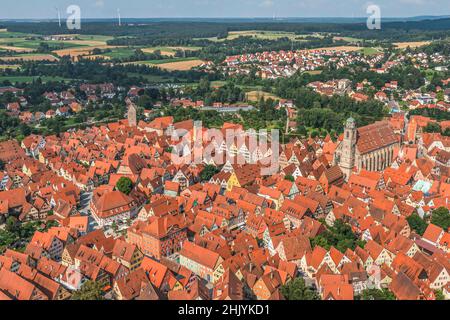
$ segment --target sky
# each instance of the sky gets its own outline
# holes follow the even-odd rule
[[[119,7],[122,17],[137,18],[166,18],[170,17],[181,18],[196,18],[203,17],[212,18],[219,17],[223,18],[230,17],[330,17],[365,17],[367,7],[373,3],[380,7],[382,17],[408,17],[426,15],[450,15],[450,0],[315,0],[16,0],[12,1],[0,0],[0,19],[45,19],[57,17],[56,7],[60,8],[62,18],[69,15],[65,13],[69,5],[78,5],[81,9],[81,18],[113,18],[117,16],[117,11]]]

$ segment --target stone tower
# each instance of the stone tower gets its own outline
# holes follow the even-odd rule
[[[356,150],[357,132],[355,120],[353,118],[349,118],[346,122],[344,130],[344,137],[342,143],[342,148],[340,156],[339,166],[344,174],[346,182],[350,176],[355,165]]]
[[[138,126],[137,125],[137,110],[135,104],[130,101],[126,104],[128,105],[128,110],[127,115],[129,126],[134,127]]]

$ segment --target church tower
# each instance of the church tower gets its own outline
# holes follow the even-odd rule
[[[127,115],[129,126],[134,127],[138,126],[137,125],[137,110],[135,104],[129,100],[127,101],[128,109]]]
[[[342,148],[340,156],[339,166],[344,174],[346,182],[349,178],[355,165],[356,150],[357,132],[355,120],[353,118],[349,118],[346,122],[344,130],[344,138],[342,142]]]

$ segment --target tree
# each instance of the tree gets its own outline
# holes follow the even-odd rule
[[[127,195],[129,195],[131,192],[133,188],[133,184],[131,179],[126,177],[122,177],[117,181],[116,186],[117,190],[118,190]]]
[[[303,278],[298,277],[286,284],[281,287],[281,292],[287,300],[321,300],[317,292],[311,288],[306,286],[305,282]]]
[[[288,181],[295,182],[295,178],[291,175],[287,175],[283,178]]]
[[[361,296],[361,300],[395,300],[395,296],[391,291],[386,288],[382,289],[378,289],[372,288],[374,289],[367,289],[362,292]]]
[[[437,208],[439,209],[434,210],[432,214],[431,223],[440,227],[447,231],[450,226],[450,214],[448,209],[444,207]]]
[[[20,228],[20,225],[16,217],[12,216],[9,216],[6,220],[6,228],[5,226],[6,231],[13,233],[18,232]]]
[[[442,291],[443,290],[436,290],[434,291],[435,297],[435,299],[438,300],[445,300],[445,296]]]
[[[328,228],[327,230],[314,238],[311,239],[311,246],[314,247],[318,245],[328,250],[333,246],[338,250],[343,253],[349,248],[353,250],[362,241],[359,241],[357,236],[354,234],[350,226],[343,222],[343,221],[339,219],[335,221],[333,226]]]
[[[5,168],[5,162],[4,161],[0,159],[0,171],[3,171]]]
[[[137,103],[139,107],[146,108],[150,107],[152,105],[152,101],[150,97],[147,95],[144,95],[140,96]]]
[[[202,181],[209,181],[218,171],[218,170],[215,166],[211,165],[207,165],[203,170],[200,175],[200,177]]]
[[[330,246],[327,240],[327,239],[320,235],[311,239],[311,247],[314,248],[317,246],[319,246],[328,250],[329,250]]]
[[[439,133],[441,132],[441,128],[439,124],[437,123],[431,122],[430,121],[424,129],[424,132],[429,133]]]
[[[303,125],[299,125],[297,129],[297,133],[302,136],[305,137],[307,134],[307,130],[305,126]]]
[[[427,227],[427,223],[416,213],[414,213],[408,217],[407,220],[410,227],[410,228],[414,230],[417,234],[422,235],[425,231]]]
[[[102,286],[100,283],[88,280],[90,281],[85,282],[80,289],[80,290],[74,292],[71,298],[73,300],[104,300]]]

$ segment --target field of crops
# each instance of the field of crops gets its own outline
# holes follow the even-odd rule
[[[189,70],[202,64],[204,62],[196,58],[175,58],[171,59],[154,60],[140,61],[130,62],[126,64],[139,64],[152,66],[156,66],[162,69],[171,70],[177,70],[182,71]]]

